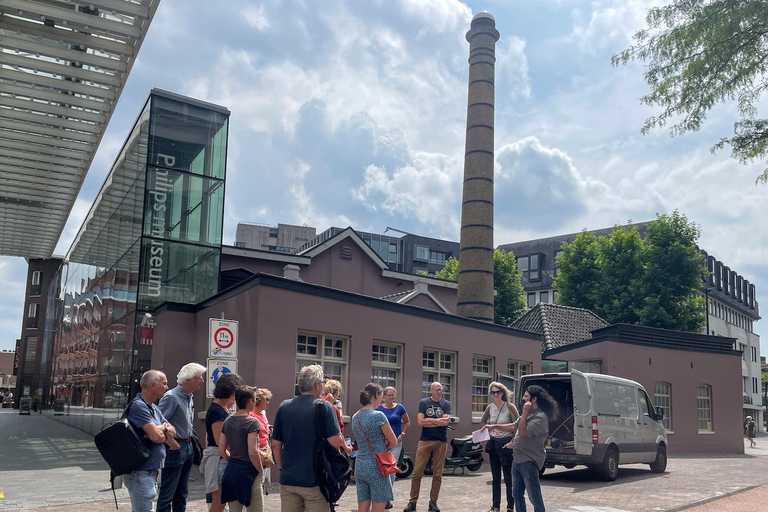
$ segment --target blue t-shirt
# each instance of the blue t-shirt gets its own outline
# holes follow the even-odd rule
[[[394,408],[385,408],[382,402],[377,409],[377,410],[382,412],[386,417],[396,437],[400,435],[402,431],[402,416],[406,414],[407,412],[405,408],[401,403],[397,403]]]
[[[206,414],[206,424],[207,442],[209,447],[217,447],[218,439],[214,439],[212,427],[213,423],[222,422],[229,417],[229,413],[220,405],[213,402],[210,405]]]
[[[386,451],[385,437],[381,429],[382,425],[387,424],[387,419],[385,415],[378,410],[365,409],[361,409],[352,417],[352,426],[358,445],[358,454],[357,456],[360,461],[365,456],[376,457],[370,451],[366,437],[373,447],[374,453],[378,453]],[[365,432],[365,436],[361,428],[361,423]]]
[[[149,406],[140,392],[131,404],[126,417],[131,425],[134,426],[138,433],[146,437],[142,428],[145,424],[152,423],[157,425],[161,425],[167,421],[156,405],[152,404]],[[164,464],[166,452],[166,446],[164,442],[160,443],[155,443],[147,439],[146,441],[150,448],[150,456],[146,462],[136,470],[148,471],[162,468]]]
[[[451,403],[445,399],[442,399],[438,402],[433,401],[430,397],[426,397],[419,402],[419,413],[424,414],[425,419],[438,419],[442,418],[444,414],[451,414]],[[440,427],[422,427],[420,440],[427,441],[431,441],[435,440],[440,441],[447,442],[447,425]]]
[[[273,440],[283,443],[282,452],[283,469],[280,473],[280,484],[302,487],[314,487],[318,485],[314,468],[314,458],[318,436],[315,429],[316,402],[322,405],[321,427],[323,431],[319,437],[325,439],[339,434],[339,427],[333,407],[329,402],[317,399],[310,395],[299,395],[282,403],[276,412],[273,429]]]

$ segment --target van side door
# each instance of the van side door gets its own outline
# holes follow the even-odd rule
[[[643,389],[639,388],[637,390],[640,407],[640,422],[638,426],[642,430],[643,438],[643,462],[652,462],[656,459],[657,447],[656,442],[658,437],[663,435],[665,431],[663,425],[655,419],[655,412],[648,396]]]
[[[587,377],[582,373],[576,370],[572,370],[571,375],[571,382],[573,395],[574,411],[574,440],[576,453],[583,455],[591,455],[593,446],[592,431],[592,416],[597,413],[592,411],[592,395]]]

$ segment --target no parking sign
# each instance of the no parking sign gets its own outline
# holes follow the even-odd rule
[[[209,357],[216,358],[237,358],[237,353],[238,321],[215,319],[211,318],[209,321]]]

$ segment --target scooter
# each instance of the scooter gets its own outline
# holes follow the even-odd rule
[[[404,449],[401,449],[400,453],[398,458],[397,465],[399,472],[395,474],[396,478],[400,479],[404,479],[409,477],[413,471],[415,465],[412,459],[406,454]]]
[[[474,472],[479,470],[483,463],[483,453],[484,449],[482,443],[472,441],[472,434],[452,439],[450,443],[452,449],[452,453],[450,457],[446,457],[444,464],[444,470],[450,469],[454,473],[457,468],[461,468],[464,475],[464,468]],[[431,456],[425,469],[425,474],[429,475],[433,475],[433,465]],[[449,424],[448,430],[454,430]]]

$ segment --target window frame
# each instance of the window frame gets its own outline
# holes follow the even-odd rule
[[[697,411],[697,430],[699,434],[705,434],[714,433],[713,416],[712,391],[712,387],[707,384],[699,384],[696,389]]]
[[[392,342],[381,340],[373,340],[371,348],[371,381],[379,384],[384,388],[391,385],[400,391],[402,383],[402,373],[404,345],[400,343]],[[394,356],[397,360],[393,363],[373,360],[376,353],[373,349],[377,346],[381,347],[394,348],[398,350]],[[373,376],[376,370],[390,371],[394,371],[395,375],[394,379]],[[391,380],[395,382],[392,383],[388,382]]]
[[[297,332],[295,357],[296,362],[294,380],[295,391],[298,395],[298,386],[297,384],[299,372],[302,367],[311,364],[320,364],[323,369],[325,379],[337,379],[341,383],[343,388],[346,389],[347,385],[349,369],[349,348],[351,337],[347,335],[343,335],[306,330],[301,329]],[[318,338],[318,353],[312,354],[307,352],[303,353],[299,353],[299,345],[302,336],[307,338],[314,337]],[[332,351],[340,349],[333,346],[326,347],[326,340],[337,341],[341,341],[341,346],[342,356],[326,355],[326,348]],[[340,365],[340,370],[339,375],[329,370],[329,365]],[[343,408],[346,408],[346,393],[339,398],[342,402]]]
[[[488,392],[490,384],[494,381],[495,373],[495,358],[491,356],[476,354],[472,354],[472,377],[471,400],[471,421],[475,423],[479,422],[486,409],[490,402],[490,398]],[[486,362],[482,364],[481,360]]]
[[[671,408],[672,387],[671,383],[664,381],[657,381],[654,385],[654,398],[653,402],[655,407],[661,408],[664,414],[662,424],[667,432],[672,432],[672,406]],[[660,390],[660,385],[667,388]]]
[[[443,397],[451,403],[453,411],[457,410],[457,405],[452,398],[455,392],[457,372],[458,356],[458,352],[443,350],[435,348],[423,347],[422,352],[422,399],[431,396],[430,387],[432,382],[440,382],[443,386]],[[426,354],[434,354],[435,367],[425,366]],[[444,368],[445,356],[451,356],[451,368]],[[428,375],[433,375],[435,378],[424,378]],[[446,376],[450,381],[446,382]]]

